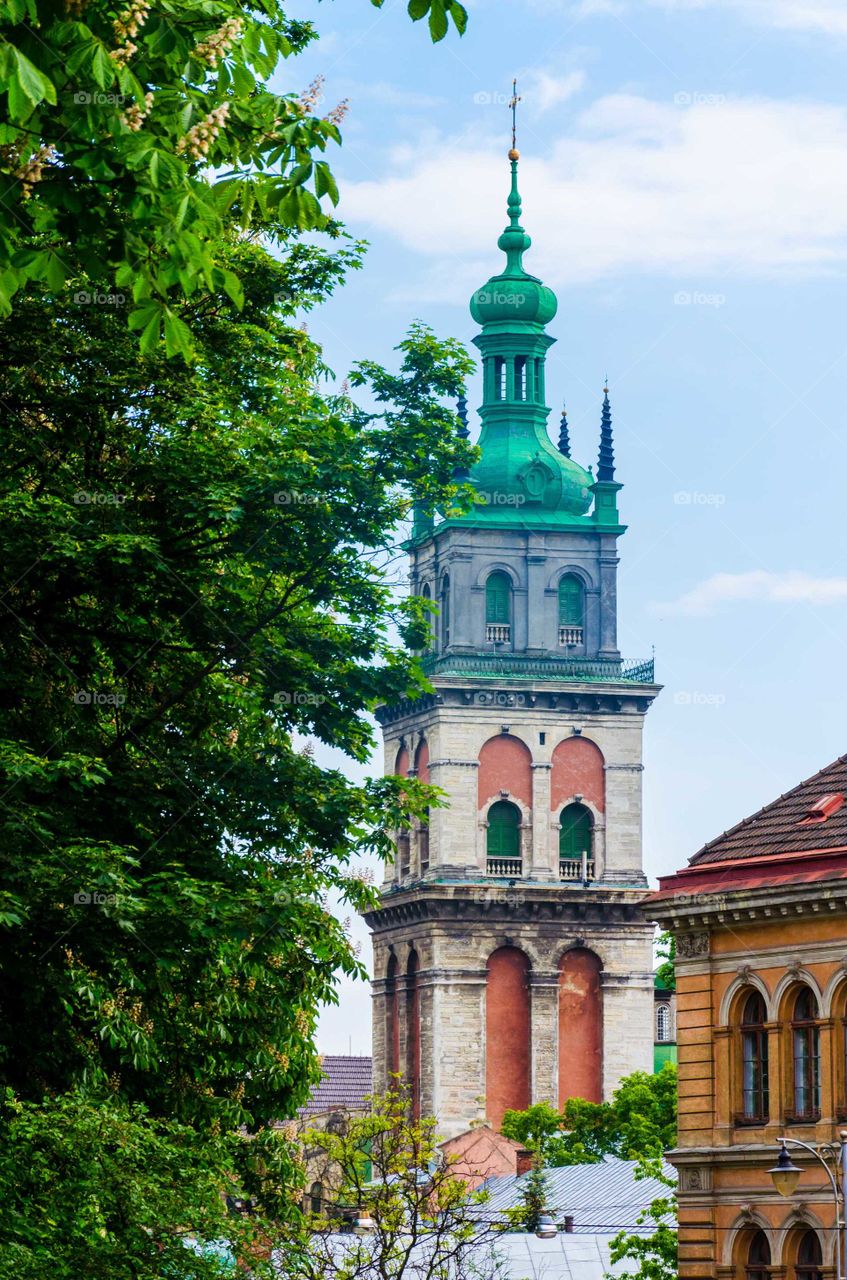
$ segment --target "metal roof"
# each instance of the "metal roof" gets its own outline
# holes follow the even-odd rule
[[[574,1218],[574,1234],[613,1234],[623,1229],[638,1230],[637,1217],[654,1199],[669,1195],[668,1189],[654,1177],[636,1178],[638,1163],[607,1156],[599,1163],[574,1165],[546,1170],[548,1210],[560,1223],[566,1214]],[[484,1186],[491,1196],[481,1210],[484,1217],[499,1215],[520,1204],[522,1189],[529,1174],[503,1176],[489,1180]],[[668,1164],[663,1162],[663,1171],[669,1178],[676,1179],[675,1170]]]

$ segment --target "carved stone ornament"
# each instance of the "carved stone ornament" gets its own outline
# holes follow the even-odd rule
[[[681,934],[677,936],[677,956],[682,959],[696,958],[709,955],[709,933],[704,931]]]

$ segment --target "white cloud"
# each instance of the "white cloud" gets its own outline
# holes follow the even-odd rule
[[[553,74],[545,70],[532,70],[520,79],[520,91],[522,100],[532,114],[541,115],[572,98],[583,89],[586,79],[585,72],[577,69],[562,75]]]
[[[695,616],[711,615],[720,605],[738,603],[761,603],[825,605],[847,601],[847,577],[827,577],[817,578],[799,571],[769,572],[760,570],[743,573],[721,573],[712,575],[671,603],[656,606],[656,611]]]
[[[784,29],[817,31],[833,35],[847,35],[847,4],[842,0],[650,0],[654,4],[666,9],[699,9],[707,7],[719,7],[737,12],[741,16],[756,23]],[[582,0],[590,4],[593,0]]]
[[[369,83],[358,81],[345,81],[342,85],[344,95],[349,97],[353,106],[359,101],[366,100],[391,108],[407,111],[429,110],[445,104],[445,98],[412,91],[385,81],[378,81]]]
[[[693,287],[707,287],[712,273],[773,273],[830,269],[847,263],[847,109],[823,104],[680,94],[677,103],[620,94],[601,98],[557,131],[554,106],[545,119],[545,144],[552,149],[542,159],[533,153],[534,134],[524,135],[521,181],[525,225],[535,240],[526,264],[554,286],[641,269],[681,276]],[[504,222],[508,172],[501,140],[465,136],[429,142],[394,153],[390,175],[376,180],[345,184],[342,215],[354,225],[364,223],[390,234],[428,260],[442,280],[445,300],[465,302],[468,260],[484,258],[488,274],[500,259],[494,243]]]

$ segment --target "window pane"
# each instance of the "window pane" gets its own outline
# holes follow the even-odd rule
[[[559,625],[566,626],[583,626],[583,591],[581,582],[572,575],[566,575],[561,579],[558,590],[559,606]]]
[[[520,813],[516,807],[508,802],[498,802],[490,807],[488,814],[487,853],[488,857],[511,858],[519,858],[519,835]]]
[[[486,622],[490,624],[508,624],[511,620],[511,582],[505,573],[497,572],[490,575],[486,584]]]
[[[593,821],[591,813],[585,806],[578,804],[568,805],[562,812],[560,822],[559,852],[561,859],[579,859],[585,852],[590,858],[592,851],[592,835]]]

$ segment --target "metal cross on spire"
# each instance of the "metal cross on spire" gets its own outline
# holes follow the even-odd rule
[[[513,92],[508,104],[512,114],[512,151],[516,150],[516,112],[518,103],[523,99],[516,93],[516,79],[513,79]]]

